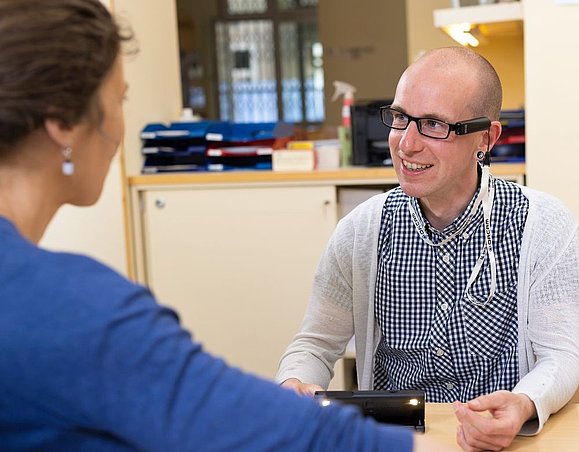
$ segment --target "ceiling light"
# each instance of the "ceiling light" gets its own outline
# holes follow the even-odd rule
[[[454,24],[444,27],[445,31],[457,42],[464,46],[476,47],[480,44],[479,40],[470,32],[473,28],[470,23],[457,23],[459,24]]]

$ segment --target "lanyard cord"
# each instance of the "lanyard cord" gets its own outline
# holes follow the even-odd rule
[[[465,230],[470,223],[477,212],[483,198],[482,182],[481,185],[481,189],[469,214],[465,220],[457,230],[443,240],[437,243],[431,241],[427,234],[423,224],[420,221],[417,213],[410,199],[408,202],[408,208],[414,225],[422,240],[429,245],[435,247],[439,247],[448,243]]]
[[[497,277],[497,269],[496,260],[493,248],[491,230],[490,218],[495,192],[495,187],[494,180],[491,180],[489,165],[483,165],[482,171],[481,188],[481,192],[485,190],[485,198],[483,202],[483,211],[485,238],[485,245],[470,276],[466,286],[464,294],[471,303],[479,307],[484,308],[494,296],[496,291]],[[485,257],[485,250],[489,260],[491,276],[491,284],[489,294],[486,300],[483,302],[478,301],[470,295],[470,290],[481,270]]]
[[[495,192],[495,187],[494,180],[490,174],[490,163],[485,162],[482,167],[481,188],[474,205],[469,214],[461,226],[452,234],[440,242],[436,243],[432,242],[428,236],[423,225],[420,221],[415,209],[410,200],[408,202],[408,208],[413,223],[421,239],[430,246],[437,247],[441,246],[451,241],[469,225],[477,211],[482,201],[483,209],[483,222],[485,234],[485,242],[481,253],[472,271],[465,288],[464,295],[471,303],[479,307],[484,308],[494,296],[496,291],[497,271],[496,260],[493,248],[490,223],[490,218]],[[488,256],[491,274],[491,283],[489,295],[485,301],[481,302],[472,297],[470,293],[471,288],[479,274],[485,259],[485,254]]]

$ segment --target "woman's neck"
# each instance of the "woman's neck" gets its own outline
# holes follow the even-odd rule
[[[50,186],[47,181],[42,183],[43,178],[36,178],[28,174],[20,174],[13,168],[7,169],[0,166],[0,215],[11,221],[24,237],[34,243],[39,243],[48,225],[58,208],[58,203],[54,202],[54,196],[51,196]]]

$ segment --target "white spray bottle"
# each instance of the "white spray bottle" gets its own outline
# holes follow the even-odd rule
[[[341,166],[349,166],[352,161],[351,119],[351,112],[350,108],[354,101],[354,95],[356,88],[350,84],[340,81],[334,81],[333,84],[335,89],[332,101],[336,100],[341,96],[343,96],[341,115],[342,120],[341,124],[338,128],[338,137],[340,142],[341,154]]]

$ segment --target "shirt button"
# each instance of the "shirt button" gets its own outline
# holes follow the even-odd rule
[[[441,349],[437,349],[436,352],[436,356],[440,357],[444,356],[445,352]]]
[[[450,382],[446,383],[446,387],[449,391],[450,390],[454,389],[454,384]]]
[[[465,240],[467,240],[470,236],[468,232],[464,232],[462,235],[462,238]]]
[[[443,302],[440,306],[442,310],[443,311],[447,311],[449,307],[449,304],[447,302]]]
[[[442,259],[445,263],[449,263],[450,261],[450,255],[447,253],[443,255]]]

